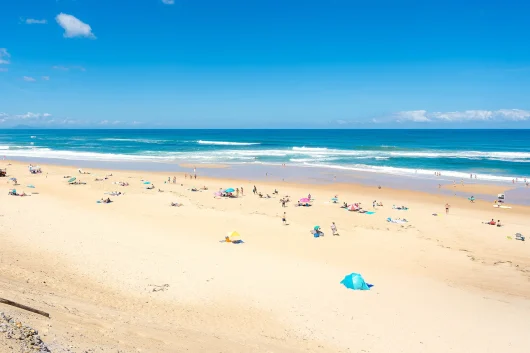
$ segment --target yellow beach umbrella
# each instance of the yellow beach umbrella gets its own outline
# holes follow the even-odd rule
[[[230,232],[229,231],[227,236],[230,238],[237,237],[241,236],[240,235],[238,232],[234,231]]]

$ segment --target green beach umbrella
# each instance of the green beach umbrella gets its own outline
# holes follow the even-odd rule
[[[76,177],[73,177],[69,179],[68,182],[69,183],[71,183],[75,181],[76,179]]]

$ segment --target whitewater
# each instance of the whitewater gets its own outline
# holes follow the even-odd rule
[[[526,141],[530,141],[529,130],[455,130],[450,133],[433,130],[179,130],[4,130],[0,134],[0,154],[8,158],[79,160],[87,161],[180,163],[184,162],[275,165],[284,164],[309,168],[313,167],[334,170],[366,171],[376,173],[430,177],[438,171],[450,178],[469,178],[471,173],[484,180],[509,182],[514,178],[530,177],[530,149]]]

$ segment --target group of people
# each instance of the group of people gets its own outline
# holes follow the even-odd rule
[[[491,225],[499,227],[502,227],[501,221],[499,220],[498,219],[496,223],[494,219],[490,219],[492,220],[488,222],[484,222],[484,224]]]

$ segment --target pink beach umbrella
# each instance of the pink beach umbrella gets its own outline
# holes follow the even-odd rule
[[[305,203],[311,202],[310,201],[310,199],[308,198],[302,198],[298,201]]]

